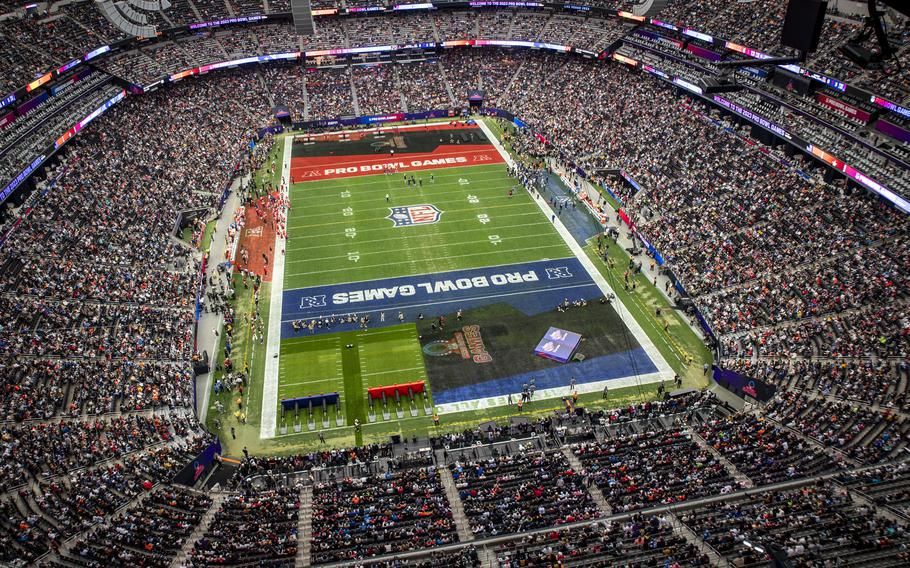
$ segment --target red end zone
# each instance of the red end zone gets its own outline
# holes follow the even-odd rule
[[[375,155],[329,156],[292,159],[290,176],[292,183],[379,174],[390,169],[400,173],[449,167],[504,163],[503,159],[495,148],[487,143],[478,145],[441,145],[432,153],[407,153],[395,155]]]

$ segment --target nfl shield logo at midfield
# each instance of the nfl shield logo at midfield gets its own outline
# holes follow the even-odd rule
[[[421,205],[400,206],[390,208],[390,215],[386,217],[393,221],[395,227],[400,227],[425,224],[430,224],[438,222],[442,212],[433,205],[423,204]]]

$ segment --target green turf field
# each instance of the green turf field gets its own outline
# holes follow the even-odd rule
[[[376,175],[292,184],[290,191],[292,209],[287,222],[290,238],[285,261],[285,289],[430,273],[571,256],[571,252],[525,191],[516,191],[511,198],[507,194],[516,182],[507,175],[504,164],[437,169],[433,171],[435,182],[429,183],[429,172],[422,172],[423,187],[406,187],[400,175]],[[387,217],[391,206],[433,204],[443,211],[439,223],[396,229]]]

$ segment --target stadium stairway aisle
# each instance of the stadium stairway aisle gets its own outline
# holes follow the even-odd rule
[[[302,487],[299,496],[300,506],[299,510],[297,539],[298,541],[298,552],[295,564],[297,566],[310,566],[312,543],[311,534],[313,511],[313,484],[307,484]]]
[[[717,551],[696,534],[693,530],[680,520],[676,513],[668,513],[672,523],[674,532],[679,536],[684,538],[697,549],[709,558],[712,566],[728,568],[732,566],[728,560],[720,555]]]
[[[608,516],[612,515],[612,509],[606,500],[599,487],[595,483],[590,483],[587,488],[588,492],[600,509],[604,516]],[[572,450],[568,446],[564,446],[561,450],[568,462],[576,472],[580,472],[584,471],[584,467]]]
[[[437,469],[451,507],[452,515],[456,525],[459,541],[466,542],[473,540],[474,536],[464,512],[463,505],[457,490],[450,470],[444,465],[440,465]],[[444,463],[441,459],[437,463]]]
[[[603,231],[599,224],[583,206],[574,209],[570,203],[560,216],[562,222],[581,247],[586,246],[587,240],[595,236]],[[547,187],[542,195],[548,202],[554,197],[558,200],[567,199],[571,202],[575,199],[573,194],[563,183],[556,174],[550,174],[547,178]]]
[[[196,542],[207,532],[210,525],[215,516],[216,512],[220,509],[225,497],[224,493],[214,493],[210,494],[212,498],[212,503],[209,508],[203,516],[197,526],[187,539],[180,551],[175,557],[171,564],[171,568],[178,568],[186,565],[189,557],[189,553],[193,550]]]
[[[745,488],[751,488],[755,486],[752,480],[741,472],[722,454],[700,436],[694,428],[689,428],[688,432],[692,439],[701,447],[713,455],[724,467],[731,476]]]

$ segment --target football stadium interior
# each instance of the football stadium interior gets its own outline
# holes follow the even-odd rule
[[[910,561],[910,7],[887,0],[457,0],[69,0],[0,2],[0,566],[49,568],[367,566],[380,568],[657,567],[898,567]]]

